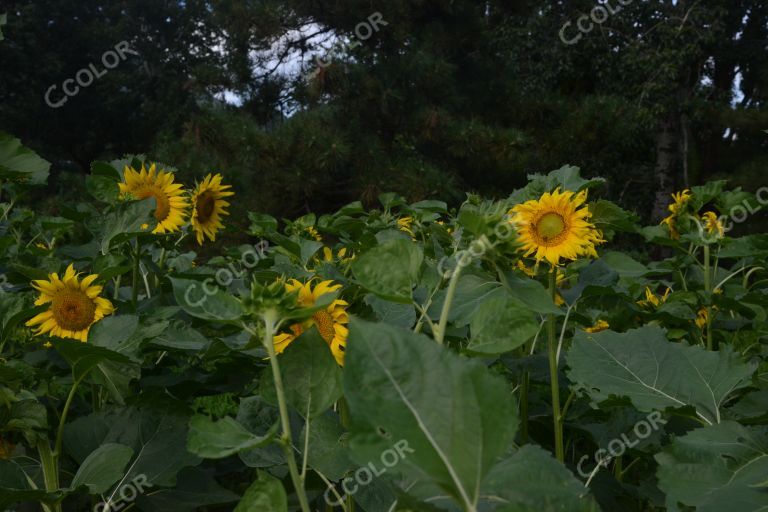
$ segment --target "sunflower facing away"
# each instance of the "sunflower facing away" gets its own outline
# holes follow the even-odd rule
[[[334,357],[339,365],[343,367],[348,330],[349,317],[346,310],[349,305],[346,301],[335,299],[326,308],[314,313],[310,319],[290,326],[291,333],[284,333],[274,336],[274,342],[276,353],[282,353],[295,339],[312,326],[316,326],[320,334],[329,346]],[[337,291],[342,286],[329,280],[318,282],[313,288],[311,280],[304,284],[292,278],[286,285],[287,292],[298,292],[298,304],[303,307],[313,307],[323,295]]]
[[[183,190],[183,185],[175,183],[173,174],[162,170],[158,172],[155,163],[151,165],[148,171],[142,163],[141,171],[137,171],[127,165],[124,170],[124,182],[119,184],[120,193],[123,198],[129,196],[140,200],[154,197],[156,203],[155,216],[157,223],[152,232],[156,234],[170,233],[179,230],[185,222],[187,214],[188,203]]]
[[[716,235],[718,238],[722,238],[724,235],[724,227],[722,223],[718,218],[716,213],[710,211],[702,214],[702,219],[704,223],[704,227],[708,233],[712,235]]]
[[[575,260],[585,256],[598,257],[594,246],[604,242],[602,234],[589,220],[591,214],[585,205],[586,191],[576,194],[570,191],[562,192],[558,189],[551,193],[545,193],[537,200],[531,200],[515,206],[509,213],[512,217],[511,221],[518,231],[518,240],[522,245],[521,251],[525,251],[525,256],[535,255],[537,262],[545,259],[554,266],[559,265],[561,259]]]
[[[51,304],[48,309],[34,317],[25,324],[29,327],[38,326],[35,335],[47,334],[64,338],[70,338],[86,342],[90,327],[105,316],[114,313],[114,307],[110,301],[99,296],[102,291],[102,286],[92,284],[99,276],[95,274],[89,275],[81,280],[70,263],[62,279],[55,273],[50,274],[48,280],[39,280],[33,281],[32,286],[40,293],[40,297],[36,300],[35,305]]]
[[[645,295],[646,299],[644,300],[637,301],[637,304],[643,307],[650,309],[654,309],[659,307],[665,303],[671,292],[671,288],[667,287],[665,293],[662,295],[656,296],[652,290],[647,286],[645,290]]]
[[[201,183],[197,184],[192,196],[193,208],[191,222],[198,244],[202,245],[205,237],[215,242],[216,233],[224,227],[221,221],[224,216],[229,215],[225,208],[231,204],[224,199],[233,196],[234,192],[229,191],[231,185],[221,185],[222,178],[220,174],[213,175],[209,174]]]
[[[670,233],[670,237],[674,239],[679,239],[679,232],[677,228],[677,221],[685,209],[692,196],[690,190],[686,189],[681,192],[672,194],[673,203],[669,205],[668,209],[671,213],[669,216],[662,220],[662,224],[666,225]]]

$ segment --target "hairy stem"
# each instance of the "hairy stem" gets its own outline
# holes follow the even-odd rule
[[[299,472],[293,449],[293,444],[289,416],[282,377],[275,350],[273,340],[277,322],[276,312],[268,311],[262,317],[265,323],[264,346],[268,352],[270,361],[283,431],[282,435],[281,444],[295,490],[298,497],[302,512],[311,512],[303,482]]]
[[[443,344],[449,316],[453,300],[455,296],[459,278],[463,267],[458,264],[452,275],[450,280],[437,329],[435,333],[435,339],[439,344]]]

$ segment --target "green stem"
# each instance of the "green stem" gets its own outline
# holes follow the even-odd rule
[[[705,290],[707,293],[707,300],[711,302],[712,294],[712,278],[710,268],[710,249],[709,245],[704,245],[704,282]],[[706,327],[706,338],[707,350],[712,351],[714,350],[713,336],[711,331],[712,309],[709,304],[706,308],[706,313],[707,315],[705,329]]]
[[[40,457],[46,491],[51,493],[59,490],[58,471],[58,465],[51,451],[49,440],[45,437],[38,440],[37,446]],[[50,506],[45,504],[43,509],[53,512],[62,512],[61,504],[58,502]]]
[[[437,329],[435,333],[435,339],[439,344],[443,344],[449,316],[453,300],[455,296],[459,278],[461,274],[463,267],[458,264],[452,275],[450,280]]]
[[[555,441],[555,451],[556,457],[560,462],[564,462],[564,454],[563,431],[562,416],[560,407],[559,382],[557,354],[556,317],[553,313],[549,313],[547,320],[548,348],[548,353],[550,372],[551,395],[552,399],[554,435]],[[549,285],[552,299],[554,303],[557,292],[556,285],[556,270],[554,267],[549,274]]]
[[[60,459],[61,453],[64,429],[69,410],[76,393],[77,388],[85,376],[85,374],[74,381],[63,408],[58,428],[55,444],[55,450],[53,455],[56,462]]]
[[[273,375],[283,433],[281,443],[294,487],[298,497],[302,512],[310,512],[309,504],[293,451],[293,444],[289,416],[282,377],[273,342],[277,321],[277,314],[273,311],[268,311],[262,316],[265,324],[264,346],[268,352]]]
[[[140,268],[140,247],[138,238],[135,243],[134,259],[133,264],[132,287],[132,302],[133,310],[136,311],[138,302],[138,291]]]
[[[522,375],[520,387],[520,399],[521,435],[521,444],[527,444],[529,440],[529,403],[528,399],[530,382],[530,375],[528,371],[524,371]],[[521,356],[526,357],[526,349],[527,343],[521,349]]]

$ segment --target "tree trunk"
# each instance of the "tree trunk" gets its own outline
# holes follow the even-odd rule
[[[654,222],[659,222],[666,216],[668,211],[667,207],[670,202],[670,196],[675,190],[677,172],[679,164],[680,134],[679,117],[677,113],[668,114],[666,119],[660,123],[656,136],[656,165],[654,171],[654,175],[656,187],[655,203],[652,212],[651,217]]]

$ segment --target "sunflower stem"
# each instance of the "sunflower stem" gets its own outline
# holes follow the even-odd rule
[[[294,455],[290,421],[281,373],[274,345],[274,336],[278,322],[278,314],[271,309],[263,313],[262,318],[265,324],[265,331],[263,344],[268,353],[272,370],[283,432],[281,446],[288,465],[291,478],[303,512],[310,512],[310,508],[302,479],[299,473],[297,463]]]
[[[711,301],[712,295],[712,279],[710,267],[710,245],[704,245],[704,286],[707,293],[707,298],[708,302]],[[706,331],[706,345],[708,351],[713,351],[714,347],[713,338],[711,330],[711,305],[706,305],[706,323],[705,327]]]
[[[548,353],[550,372],[550,379],[553,415],[553,420],[556,459],[563,463],[564,461],[563,427],[559,391],[559,380],[557,356],[557,349],[558,345],[556,333],[556,317],[554,313],[549,313],[547,319],[548,349]],[[554,302],[557,294],[556,281],[557,270],[553,267],[549,274],[549,285],[551,296]]]
[[[131,302],[135,313],[138,303],[138,288],[139,284],[140,264],[140,254],[141,250],[139,241],[140,240],[136,239],[134,249],[133,273],[132,278],[132,297]]]
[[[529,404],[528,400],[530,380],[529,372],[527,370],[523,372],[521,379],[520,394],[521,440],[521,444],[527,444],[529,440]],[[521,357],[526,357],[526,343],[521,349]]]
[[[443,344],[449,316],[453,300],[455,296],[459,278],[461,274],[463,267],[462,265],[458,265],[452,274],[446,294],[437,330],[434,334],[436,340],[439,344]]]
[[[39,452],[45,487],[46,491],[50,493],[55,492],[59,490],[58,465],[51,451],[49,440],[46,438],[39,438],[37,444],[38,453]],[[52,505],[43,504],[44,511],[62,512],[61,503],[57,502]]]
[[[57,464],[61,454],[63,438],[64,428],[70,407],[75,396],[76,390],[86,375],[84,374],[74,381],[66,400],[62,412],[59,423],[53,456]]]

